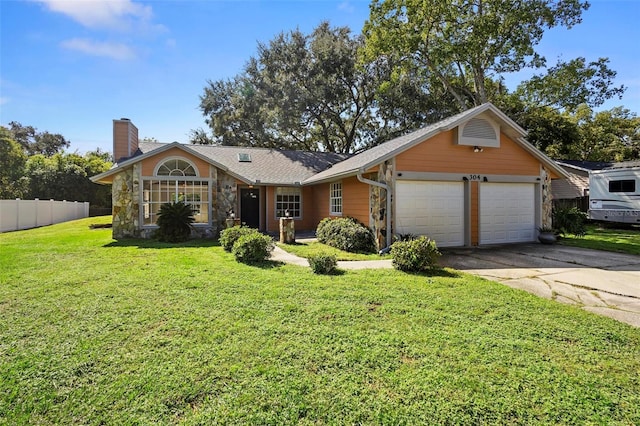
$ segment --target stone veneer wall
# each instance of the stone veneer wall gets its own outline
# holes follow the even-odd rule
[[[387,191],[381,187],[370,185],[370,224],[373,230],[378,250],[386,247],[386,233],[392,231],[386,229],[387,224],[386,221],[388,212],[386,210]],[[376,177],[370,178],[384,184],[391,185],[393,173],[393,168],[391,162],[387,161],[379,166],[378,172]]]
[[[235,178],[232,177],[224,172],[217,170],[217,186],[215,187],[216,191],[215,201],[213,205],[212,218],[213,222],[217,224],[217,232],[218,232],[225,228],[225,223],[229,211],[233,210],[237,216],[238,212],[237,205],[237,184]]]
[[[112,186],[113,220],[112,234],[114,239],[127,238],[151,238],[156,229],[142,229],[140,225],[139,213],[140,209],[139,201],[141,172],[141,166],[138,162],[131,167],[117,174],[114,178]],[[212,227],[194,226],[192,233],[192,237],[209,238],[216,237],[225,226],[228,211],[232,210],[237,211],[237,184],[234,178],[212,166],[210,172],[212,196],[211,203],[212,208],[211,217]]]
[[[552,217],[553,201],[551,179],[549,171],[543,166],[542,169],[543,178],[542,189],[542,215],[541,219],[543,228],[552,228]]]
[[[113,207],[112,232],[113,239],[136,237],[140,237],[139,226],[139,204],[140,164],[135,164],[130,168],[128,168],[117,174],[114,178],[112,186],[112,203]]]

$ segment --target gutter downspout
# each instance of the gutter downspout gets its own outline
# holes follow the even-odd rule
[[[359,170],[358,174],[356,176],[359,181],[366,184],[376,186],[382,188],[386,191],[386,226],[387,230],[386,233],[386,245],[385,249],[389,248],[391,244],[392,237],[391,226],[391,196],[389,186],[386,184],[371,180],[367,179],[362,176],[363,170]]]

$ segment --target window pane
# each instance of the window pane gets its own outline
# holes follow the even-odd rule
[[[182,201],[192,206],[194,210],[195,223],[209,223],[209,208],[210,204],[208,194],[208,181],[195,181],[173,180],[168,179],[164,180],[150,180],[143,180],[142,203],[143,225],[154,225],[157,220],[157,215],[161,205],[170,202]]]
[[[184,160],[176,159],[171,159],[166,161],[158,168],[157,175],[160,176],[197,176],[196,172],[193,166],[188,162]]]
[[[341,182],[337,182],[339,183],[334,183],[330,184],[330,214],[342,214],[342,189]]]
[[[609,192],[635,192],[635,180],[617,180],[609,182]]]
[[[290,217],[301,218],[301,192],[300,188],[290,187],[280,187],[276,189],[276,217],[280,218],[286,216],[285,212],[288,211]]]

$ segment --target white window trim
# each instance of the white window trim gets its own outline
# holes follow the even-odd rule
[[[278,216],[278,189],[283,188],[291,188],[297,190],[299,193],[299,216],[291,216],[291,218],[301,220],[303,217],[303,192],[301,187],[295,187],[279,186],[274,188],[274,218],[279,219],[285,216]]]
[[[180,160],[185,162],[189,164],[193,169],[195,173],[195,176],[181,176],[187,178],[188,177],[192,178],[196,177],[200,177],[198,168],[192,161],[187,158],[180,156],[172,156],[163,158],[163,160],[157,163],[154,169],[153,174],[154,177],[158,177],[158,172],[161,166],[167,162],[173,160]],[[166,175],[162,175],[163,178]],[[170,176],[173,177],[178,177],[176,176]]]
[[[209,178],[201,178],[193,176],[145,176],[140,179],[139,202],[139,222],[142,229],[154,229],[159,227],[155,224],[145,224],[145,205],[151,204],[144,200],[145,195],[144,182],[149,181],[156,181],[160,180],[171,181],[198,181],[207,182],[207,192],[209,201],[205,203],[208,204],[208,222],[193,223],[193,227],[208,227],[212,226],[213,217],[213,203],[212,199],[213,191],[213,180]]]
[[[342,181],[337,182],[333,182],[329,184],[329,214],[332,216],[343,216],[343,192]],[[339,192],[340,193],[339,197],[333,197],[334,191],[334,186],[340,185]],[[334,200],[339,200],[340,211],[334,211]]]

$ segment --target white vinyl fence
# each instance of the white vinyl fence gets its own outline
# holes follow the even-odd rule
[[[13,200],[0,200],[0,232],[27,229],[54,224],[81,218],[85,218],[89,216],[89,202],[77,202],[46,200],[26,200],[17,199]]]

